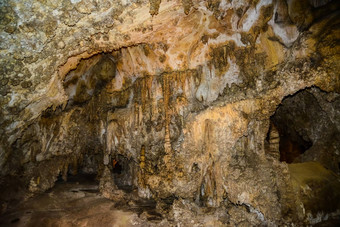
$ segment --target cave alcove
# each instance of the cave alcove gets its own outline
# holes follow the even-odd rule
[[[115,103],[112,103],[115,93],[108,92],[107,86],[109,82],[115,79],[117,60],[113,53],[102,52],[85,59],[82,59],[76,67],[68,72],[63,80],[63,87],[68,98],[67,104],[63,107],[52,110],[48,114],[44,114],[42,118],[47,118],[52,124],[57,121],[63,122],[70,115],[70,120],[74,123],[74,127],[69,127],[66,132],[69,136],[66,144],[73,148],[77,148],[79,151],[67,168],[67,174],[60,173],[58,179],[69,180],[73,181],[86,179],[91,180],[95,180],[94,184],[98,184],[98,181],[103,173],[103,169],[106,168],[110,171],[110,177],[117,188],[130,193],[135,187],[134,162],[127,158],[123,155],[112,152],[107,153],[106,142],[101,137],[105,136],[107,132],[103,129],[108,114],[115,111]]]
[[[131,192],[136,188],[134,184],[135,176],[134,172],[134,168],[135,166],[133,161],[122,155],[116,155],[116,157],[112,159],[112,175],[114,182],[118,189],[123,190],[127,192]]]
[[[268,150],[271,155],[283,162],[287,163],[292,184],[296,194],[299,195],[304,205],[304,209],[314,215],[321,213],[328,213],[335,212],[339,207],[340,194],[339,173],[339,150],[340,146],[339,129],[339,125],[335,123],[339,121],[339,115],[337,111],[340,101],[339,94],[328,93],[316,87],[311,87],[299,91],[292,95],[285,97],[277,108],[275,114],[270,117],[270,126],[267,138],[269,142]],[[306,191],[300,189],[305,187]]]
[[[301,90],[292,95],[285,97],[277,108],[274,115],[271,116],[270,120],[271,124],[267,138],[269,139],[271,131],[276,130],[279,137],[279,151],[279,158],[281,162],[292,163],[298,163],[310,161],[315,161],[319,162],[327,168],[337,173],[339,172],[339,129],[337,124],[339,116],[336,109],[340,102],[339,96],[331,93],[328,93],[316,87],[312,87]]]

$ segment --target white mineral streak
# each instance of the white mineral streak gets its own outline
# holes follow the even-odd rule
[[[196,93],[196,98],[201,101],[203,101],[207,103],[209,103],[217,99],[217,98],[223,91],[227,84],[230,87],[233,83],[237,84],[241,82],[238,76],[239,70],[237,65],[228,58],[228,63],[229,67],[227,72],[223,75],[220,77],[215,75],[215,70],[214,66],[205,66],[204,65],[202,74],[201,83]]]
[[[255,8],[248,9],[248,10],[244,16],[246,18],[243,22],[243,31],[248,32],[250,29],[255,23],[258,19],[260,15],[259,10],[260,12],[261,7],[266,6],[272,3],[272,0],[261,0],[256,6]]]
[[[298,29],[296,25],[284,24],[279,24],[275,23],[275,17],[273,16],[269,22],[267,23],[272,27],[275,34],[285,46],[289,47],[295,42],[299,35],[299,33]],[[278,4],[276,4],[274,8],[274,14],[278,9]]]

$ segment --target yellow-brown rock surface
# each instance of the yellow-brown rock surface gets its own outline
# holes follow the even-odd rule
[[[282,0],[236,1],[222,0],[118,1],[73,0],[53,1],[6,1],[0,2],[0,133],[0,169],[2,178],[20,178],[23,191],[30,188],[30,193],[42,192],[53,186],[60,173],[66,180],[68,172],[85,171],[108,177],[108,171],[114,171],[116,162],[126,164],[128,170],[115,181],[137,189],[139,196],[161,200],[176,198],[169,216],[174,222],[189,225],[191,220],[201,214],[208,219],[196,219],[208,225],[209,214],[215,217],[211,223],[227,225],[226,217],[218,214],[226,209],[229,225],[270,225],[314,223],[315,217],[310,217],[301,208],[289,205],[295,199],[289,165],[267,154],[266,146],[271,117],[284,98],[309,87],[317,87],[330,94],[328,100],[338,103],[340,90],[339,69],[339,3],[335,1],[288,1]],[[324,111],[329,111],[330,119],[339,126],[339,106],[325,104]],[[8,199],[1,198],[4,204],[10,203]],[[340,152],[334,142],[335,152]],[[337,207],[327,212],[336,212]]]

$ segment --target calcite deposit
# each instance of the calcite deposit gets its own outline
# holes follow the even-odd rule
[[[11,215],[19,205],[54,187],[57,181],[67,181],[69,177],[85,174],[95,175],[102,196],[113,201],[117,210],[122,202],[128,207],[140,200],[151,201],[157,215],[147,218],[147,212],[130,215],[125,225],[154,226],[298,226],[337,222],[340,218],[340,30],[339,1],[333,0],[181,0],[123,0],[119,1],[101,0],[2,0],[0,4],[0,154],[1,212],[3,216]],[[115,211],[113,219],[107,219],[106,225],[110,226],[120,211]],[[109,205],[105,202],[102,213],[108,213]],[[95,223],[92,216],[88,224]]]

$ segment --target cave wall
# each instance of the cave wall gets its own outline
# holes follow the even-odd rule
[[[251,223],[297,222],[305,220],[308,212],[301,208],[301,201],[293,198],[288,166],[267,153],[266,142],[271,117],[284,98],[308,87],[317,86],[325,92],[339,93],[339,4],[334,1],[136,1],[46,1],[4,1],[0,3],[2,14],[0,40],[1,61],[0,166],[2,176],[21,177],[22,184],[32,193],[49,189],[60,174],[66,178],[68,171],[76,172],[81,168],[87,156],[95,155],[94,172],[101,174],[113,168],[112,162],[120,155],[130,160],[132,179],[125,180],[138,189],[140,196],[162,198],[176,196],[206,207],[234,206],[231,210],[235,225],[245,220]],[[234,207],[246,207],[252,217],[238,218]],[[339,112],[336,106],[330,111],[336,124]]]

